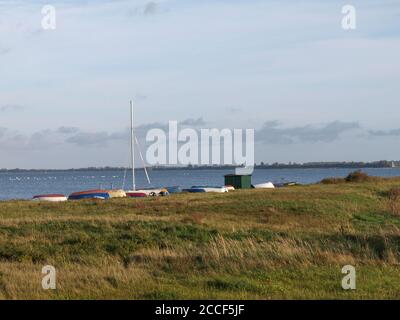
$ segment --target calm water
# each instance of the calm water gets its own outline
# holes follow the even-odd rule
[[[67,195],[73,192],[90,189],[105,188],[118,188],[131,189],[130,176],[129,170],[126,175],[126,182],[124,186],[124,171],[111,171],[69,171],[47,172],[1,173],[0,174],[0,200],[13,199],[30,199],[33,195],[51,193],[61,193]],[[174,186],[189,187],[193,185],[223,185],[225,174],[233,173],[232,170],[173,170],[149,171],[153,187]],[[282,182],[296,181],[303,184],[315,183],[326,177],[343,177],[356,169],[258,169],[254,172],[252,182],[259,183],[270,181],[277,183]],[[400,168],[386,168],[372,169],[361,169],[371,175],[388,177],[393,176],[400,176]],[[145,177],[144,172],[141,170],[136,173],[138,187],[149,187]]]

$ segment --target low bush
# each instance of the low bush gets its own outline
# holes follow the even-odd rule
[[[375,179],[366,173],[361,171],[362,170],[356,170],[358,171],[351,172],[345,179],[346,182],[367,182]]]
[[[370,176],[366,173],[361,171],[362,170],[358,170],[348,174],[345,178],[336,177],[332,177],[323,179],[320,183],[325,184],[339,184],[348,182],[359,183],[375,181],[379,179],[378,177],[374,177]]]

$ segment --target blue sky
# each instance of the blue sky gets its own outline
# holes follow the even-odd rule
[[[255,128],[256,132],[256,162],[333,161],[399,159],[400,117],[400,2],[386,0],[330,1],[292,0],[270,1],[247,0],[201,1],[176,0],[152,1],[93,1],[0,1],[0,167],[57,168],[110,165],[126,165],[129,154],[124,136],[129,119],[129,99],[135,99],[138,126],[146,128],[151,124],[163,124],[171,120],[202,119],[203,127]],[[57,30],[44,32],[40,27],[43,4],[53,4],[57,10]],[[346,31],[341,28],[341,7],[347,3],[357,8],[357,30]]]

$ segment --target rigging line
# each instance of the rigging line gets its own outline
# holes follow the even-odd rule
[[[142,163],[145,173],[147,180],[149,185],[151,185],[151,183],[147,170],[145,162],[143,158],[139,142],[136,136],[135,135],[135,139],[137,146],[138,144],[139,153]]]
[[[128,168],[129,167],[129,164],[128,165],[128,166],[125,166],[123,180],[122,190],[125,190],[126,177]],[[128,159],[128,164],[129,162],[129,161]]]

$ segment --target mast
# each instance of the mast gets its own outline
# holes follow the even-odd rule
[[[131,99],[130,103],[131,121],[131,157],[132,175],[132,183],[133,191],[136,191],[135,176],[135,171],[134,146],[135,139],[134,130],[134,116],[133,103]]]

